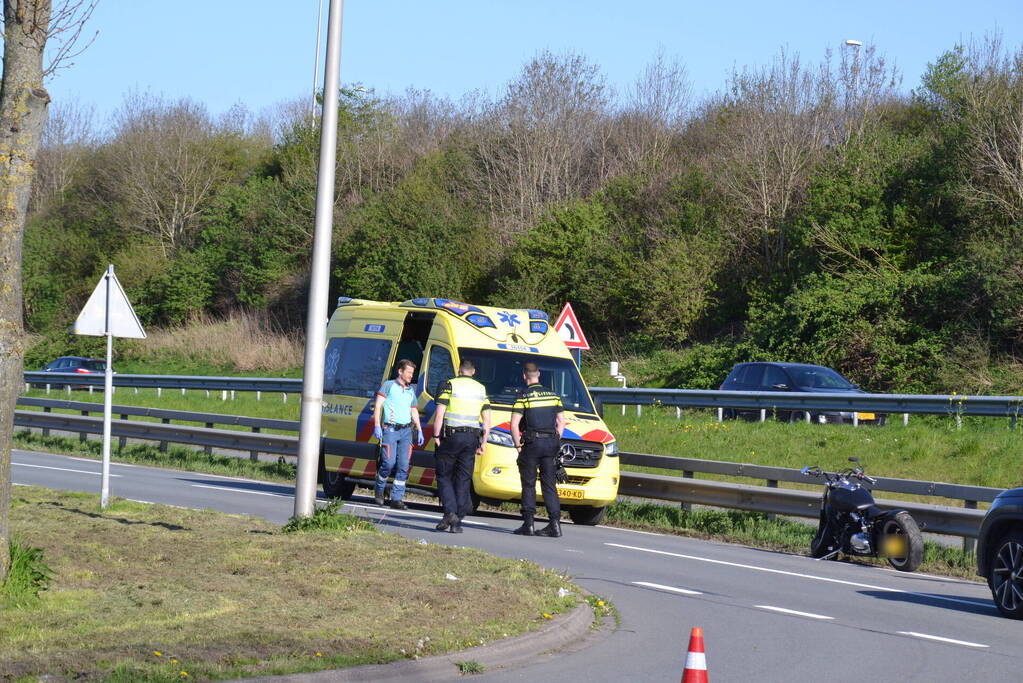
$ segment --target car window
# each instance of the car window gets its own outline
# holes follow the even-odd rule
[[[774,365],[768,365],[764,367],[764,372],[762,385],[766,388],[772,388],[776,385],[789,385],[790,382],[784,370]]]
[[[324,390],[328,393],[370,398],[380,386],[391,348],[391,340],[355,338],[331,339],[325,352]]]
[[[87,360],[82,362],[82,367],[91,371],[97,371],[97,372],[106,370],[106,365],[105,361],[95,360]]]
[[[764,366],[759,364],[748,364],[741,368],[736,380],[740,384],[752,386],[760,386],[763,375]]]
[[[426,390],[429,395],[435,397],[439,394],[441,385],[446,381],[454,377],[454,371],[451,353],[446,348],[439,346],[433,346],[430,351],[426,378],[427,386]]]
[[[798,387],[805,388],[847,390],[855,389],[854,385],[833,370],[823,367],[815,367],[813,368],[808,368],[797,371],[794,378]]]

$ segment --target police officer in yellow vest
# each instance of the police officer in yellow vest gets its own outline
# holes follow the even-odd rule
[[[517,463],[520,472],[523,525],[513,532],[518,535],[560,537],[560,504],[556,484],[560,438],[566,424],[563,405],[560,396],[550,391],[540,383],[540,372],[536,363],[529,361],[523,364],[523,378],[527,386],[513,405],[510,426],[513,443],[519,452]],[[541,489],[549,519],[548,526],[538,531],[534,531],[534,518],[536,507],[536,481],[538,468],[540,473]]]
[[[435,456],[438,493],[445,513],[436,530],[454,533],[462,533],[461,520],[473,510],[470,495],[476,453],[481,455],[490,430],[491,412],[485,387],[473,378],[475,367],[471,360],[463,359],[459,367],[459,375],[444,384],[436,401],[437,405],[433,428],[436,443]]]

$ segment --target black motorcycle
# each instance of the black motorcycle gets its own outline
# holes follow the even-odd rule
[[[825,478],[825,490],[822,498],[818,530],[811,543],[810,551],[812,558],[831,559],[841,552],[848,555],[882,557],[895,569],[908,572],[916,570],[923,560],[923,540],[919,527],[906,510],[883,510],[876,506],[872,493],[862,484],[876,484],[876,480],[866,475],[859,466],[833,473],[823,471],[817,466],[804,466],[800,472],[806,476]],[[857,463],[859,458],[849,458],[850,462]]]

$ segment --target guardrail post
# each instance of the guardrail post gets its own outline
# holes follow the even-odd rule
[[[166,453],[168,449],[168,441],[161,441],[159,444],[159,452]],[[170,418],[162,418],[161,422],[164,424],[170,424],[171,422]]]
[[[853,418],[853,425],[854,427],[858,427],[859,421],[857,412],[853,412],[852,414]]]
[[[766,409],[761,408],[763,409],[760,409],[760,415],[759,422],[761,422],[762,423],[766,421]]]
[[[909,413],[903,413],[903,426],[908,426],[909,417]]]
[[[118,449],[122,451],[125,447],[127,442],[127,437],[121,435],[118,442]],[[129,416],[126,414],[121,414],[120,417],[121,420],[128,420]]]
[[[682,510],[688,513],[692,511],[692,506],[690,503],[683,502],[680,506]],[[694,471],[683,471],[682,477],[690,479],[694,478]]]
[[[212,446],[207,445],[204,449],[204,454],[208,456],[212,455]],[[207,422],[205,425],[207,429],[214,429],[214,423]]]
[[[50,430],[47,428],[43,428],[41,432],[43,437],[50,437]],[[43,408],[43,413],[52,413],[52,409],[48,406]]]
[[[642,405],[637,403],[636,408],[636,412],[637,418],[642,416]]]
[[[157,398],[161,398],[162,396],[162,387],[157,387]]]
[[[765,481],[768,488],[778,488],[778,480],[774,480],[769,479]],[[776,514],[772,513],[765,514],[765,518],[770,521],[774,521],[776,518]]]
[[[253,463],[258,461],[258,451],[254,450],[250,452],[250,459]],[[261,428],[255,425],[252,429],[252,433],[261,433]]]
[[[87,433],[83,431],[79,433],[79,438],[80,442],[85,442],[87,439]],[[89,411],[85,410],[81,410],[81,415],[85,416],[89,416]]]
[[[256,393],[257,402],[261,400],[261,391],[257,390]]]
[[[723,408],[719,407],[718,409],[717,407],[717,419],[718,423],[723,422]]]
[[[967,553],[973,553],[976,549],[976,539],[971,537],[963,536],[963,551]],[[977,509],[978,505],[977,501],[973,500],[964,500],[964,508],[969,509]]]

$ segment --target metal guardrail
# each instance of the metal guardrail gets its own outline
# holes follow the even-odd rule
[[[289,393],[301,393],[303,380],[294,378],[226,377],[114,374],[113,381],[115,388],[120,387],[151,388],[172,389],[259,391]],[[34,371],[27,371],[23,374],[26,385],[53,386],[88,386],[103,387],[105,380],[103,373],[65,373]]]
[[[780,481],[813,484],[794,469],[740,463],[623,452],[619,456],[623,464],[677,471],[683,476],[678,477],[632,472],[621,472],[619,495],[813,518],[818,516],[820,492],[778,488]],[[290,456],[297,455],[297,436],[264,434],[212,428],[214,424],[290,430],[298,428],[296,422],[205,413],[113,406],[113,413],[124,416],[160,418],[162,422],[121,419],[112,420],[111,431],[113,436],[192,445],[243,451]],[[976,509],[978,501],[991,501],[1002,489],[946,483],[880,477],[872,490],[962,500],[965,508],[880,499],[876,503],[883,508],[899,507],[908,510],[926,532],[975,538],[984,512]],[[15,410],[16,426],[89,434],[103,434],[102,418],[29,410]],[[66,409],[84,412],[102,412],[103,406],[95,403],[27,398],[20,398],[18,404],[53,409]],[[766,486],[694,479],[695,473],[764,479]],[[206,427],[166,424],[171,420],[205,423]]]
[[[1005,417],[1014,420],[1023,415],[1023,396],[924,395],[795,392],[750,392],[707,390],[625,388],[616,387],[589,387],[590,394],[598,405],[659,405],[692,408],[733,408],[796,411],[818,410],[823,411],[927,414],[994,417]]]
[[[1012,419],[1014,427],[1018,417],[1023,416],[1023,396],[928,395],[793,392],[744,392],[711,390],[596,387],[588,388],[599,412],[606,405],[660,405],[684,408],[730,408],[793,411],[811,411],[862,412],[997,417]],[[287,393],[302,393],[302,380],[292,378],[222,377],[114,374],[113,381],[115,387],[236,391],[259,391]],[[25,384],[43,386],[85,386],[104,387],[104,375],[99,373],[86,374],[32,371],[24,373]]]

